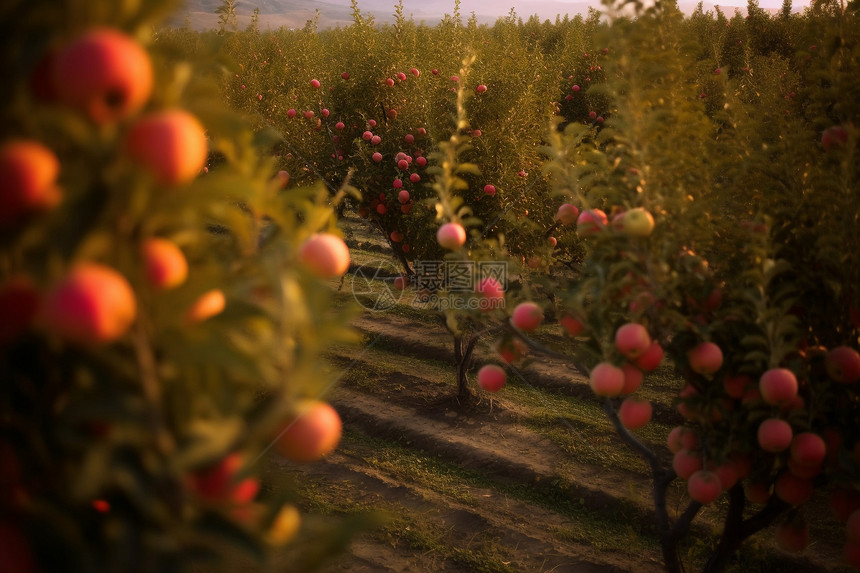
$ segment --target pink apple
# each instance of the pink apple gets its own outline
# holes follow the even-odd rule
[[[589,381],[590,386],[596,395],[601,396],[615,396],[619,395],[624,386],[625,380],[623,370],[609,362],[601,362],[594,367],[590,372]]]
[[[719,346],[711,342],[703,342],[694,347],[687,352],[687,356],[691,369],[700,374],[712,374],[718,371],[722,365],[723,361],[723,354]]]
[[[658,342],[654,341],[650,345],[642,354],[633,361],[634,364],[643,371],[648,372],[655,370],[659,367],[663,357],[663,350]]]
[[[559,206],[555,219],[564,225],[569,225],[575,223],[579,215],[579,209],[574,205],[566,203]]]
[[[618,412],[620,420],[625,427],[629,429],[637,429],[643,427],[651,420],[652,414],[652,406],[650,401],[644,399],[633,397],[629,397],[624,400],[621,405]]]
[[[691,498],[696,501],[703,504],[708,504],[714,501],[720,494],[724,490],[717,473],[707,470],[698,470],[689,477],[688,484],[688,492]]]
[[[822,464],[826,456],[826,445],[824,439],[817,434],[810,432],[803,432],[794,436],[790,447],[791,459],[803,466],[818,466]]]
[[[733,398],[739,399],[742,398],[746,390],[755,381],[749,376],[741,374],[739,375],[727,375],[722,382],[727,395]]]
[[[581,236],[591,236],[605,228],[608,224],[608,218],[605,212],[599,209],[590,209],[581,212],[577,219],[577,233]]]
[[[830,350],[825,357],[825,367],[830,377],[835,381],[848,384],[856,382],[860,379],[860,354],[852,348],[847,346],[840,346]]]
[[[494,364],[487,364],[482,367],[477,374],[478,384],[484,389],[490,392],[496,392],[502,388],[506,382],[506,374],[503,368]]]
[[[624,373],[624,384],[620,393],[623,395],[630,394],[636,391],[640,386],[644,377],[643,372],[637,367],[629,363],[624,363],[621,368]]]
[[[524,302],[519,304],[515,307],[511,317],[512,324],[517,328],[526,332],[532,332],[540,325],[544,317],[543,310],[536,304],[532,302]]]
[[[372,160],[377,163],[382,161],[383,157],[383,155],[379,152],[374,152],[372,156]]]
[[[573,337],[578,336],[584,329],[584,324],[578,319],[570,315],[564,315],[558,321],[568,334]]]
[[[788,471],[781,474],[776,480],[774,488],[774,493],[781,499],[793,505],[800,505],[806,502],[811,498],[814,491],[814,486],[812,480],[799,477]]]
[[[401,190],[398,194],[398,200],[401,204],[405,204],[409,202],[410,198],[410,194],[409,191],[405,190]]]
[[[476,89],[477,93],[481,94],[487,91],[487,86],[483,84],[481,84],[476,87]]]
[[[329,233],[317,233],[308,238],[299,248],[299,259],[302,264],[315,275],[324,278],[332,278],[341,276],[348,270],[350,262],[349,249],[341,238]]]
[[[651,339],[647,330],[643,325],[631,322],[623,325],[616,331],[615,338],[615,345],[622,354],[629,359],[634,359],[642,354],[651,344]]]
[[[496,279],[492,277],[485,277],[479,281],[475,288],[476,292],[480,294],[482,298],[480,305],[481,309],[486,311],[501,307],[504,301],[505,292],[502,284]]]
[[[749,482],[744,487],[746,498],[752,503],[762,505],[767,503],[771,496],[770,487],[768,483],[764,482]]]
[[[772,405],[776,405],[789,402],[797,397],[798,387],[798,382],[793,372],[785,368],[773,368],[766,371],[761,377],[759,381],[759,389],[763,400],[767,403]]]
[[[702,470],[703,466],[702,453],[686,449],[680,449],[673,457],[672,467],[676,474],[679,478],[687,480],[696,472]]]
[[[312,79],[310,83],[310,85],[314,88],[319,88],[321,85],[320,81],[316,79]]]
[[[443,248],[451,250],[461,247],[466,243],[466,232],[461,224],[454,222],[450,222],[442,225],[437,232],[437,243]]]
[[[491,184],[488,184],[484,186],[483,190],[485,194],[490,195],[495,195],[496,191],[496,190],[495,186]]]
[[[763,421],[759,426],[757,433],[757,439],[761,448],[768,452],[775,453],[783,451],[789,447],[793,437],[793,433],[791,427],[786,421],[776,418],[770,418]]]

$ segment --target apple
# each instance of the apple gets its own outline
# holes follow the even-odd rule
[[[461,247],[465,244],[466,238],[466,232],[461,224],[454,222],[450,222],[442,225],[437,231],[437,243],[443,248],[451,250]]]
[[[334,408],[326,402],[313,400],[302,400],[295,406],[294,413],[289,419],[277,437],[275,443],[276,450],[287,459],[298,462],[307,462],[316,461],[334,450],[339,442],[342,432],[342,420]]]
[[[398,194],[398,200],[401,204],[405,204],[409,202],[410,198],[410,194],[408,190],[401,190]]]
[[[845,524],[854,512],[860,510],[860,493],[855,490],[844,487],[835,487],[832,492],[829,501],[829,505],[834,517]]]
[[[387,208],[383,203],[382,205],[381,203],[376,206],[376,210],[379,215],[385,215],[387,212]]]
[[[398,275],[394,280],[394,287],[399,290],[404,290],[409,284],[409,277],[405,275]]]
[[[381,137],[377,135],[373,135],[370,141],[372,145],[378,145],[381,141]]]
[[[550,247],[554,248],[556,247],[558,243],[557,239],[553,236],[551,236],[547,238],[547,242],[550,246]]]
[[[569,336],[575,337],[584,331],[585,326],[580,320],[570,315],[564,315],[558,320]]]
[[[364,131],[362,135],[362,139],[366,141],[370,141],[372,139],[373,135],[372,131],[366,130],[368,131]]]
[[[769,418],[760,423],[757,433],[757,439],[761,448],[768,452],[775,453],[783,451],[789,447],[793,437],[793,433],[791,427],[786,421],[776,418]]]
[[[795,475],[789,471],[785,471],[777,478],[774,488],[774,493],[781,499],[793,505],[800,505],[806,502],[812,497],[814,490],[813,482],[809,479],[802,478]]]
[[[651,344],[651,338],[646,328],[640,324],[631,322],[625,324],[618,328],[614,338],[617,349],[627,358],[632,360],[641,355]]]
[[[650,372],[656,370],[659,366],[663,357],[663,350],[659,343],[654,340],[645,351],[639,356],[632,363],[645,372]]]
[[[791,459],[801,466],[813,467],[822,465],[826,457],[826,445],[824,439],[817,434],[810,432],[803,432],[794,436],[791,443],[790,448]]]
[[[414,183],[418,183],[421,179],[420,175],[417,173],[412,173],[409,178],[410,182]]]
[[[55,207],[61,201],[61,193],[56,184],[60,164],[54,152],[38,141],[30,140],[15,140],[5,143],[0,150],[0,227],[12,225],[27,215],[49,210]]]
[[[410,134],[406,134],[404,137],[404,140],[406,144],[410,145],[414,143],[415,139],[414,135]]]
[[[188,275],[188,266],[187,261],[183,253],[176,244],[169,240],[162,238],[151,238],[144,240],[141,250],[145,275],[150,285],[159,290],[165,290],[173,288],[183,283]]]
[[[301,516],[297,506],[290,504],[284,504],[275,516],[265,534],[265,540],[270,546],[279,547],[289,543],[297,534],[301,525]]]
[[[215,464],[194,472],[189,479],[191,489],[201,498],[211,502],[249,503],[255,497],[259,489],[259,481],[254,478],[245,478],[237,483],[236,476],[241,472],[243,463],[241,455],[235,452],[226,456]]]
[[[594,393],[599,396],[616,396],[620,394],[624,386],[625,380],[624,375],[624,371],[620,368],[608,362],[601,362],[592,369],[589,376],[589,384]]]
[[[703,466],[702,454],[700,452],[686,449],[680,449],[673,457],[672,467],[678,477],[685,480],[689,479],[695,472],[702,470]]]
[[[289,108],[291,109],[288,109],[287,114],[288,118],[293,118],[297,115],[297,111],[293,108]]]
[[[379,152],[374,152],[372,156],[372,160],[377,163],[382,161],[383,157],[383,155]]]
[[[637,207],[622,213],[620,217],[613,219],[613,228],[618,231],[629,236],[642,237],[648,237],[652,232],[655,225],[654,219],[650,212],[641,207]]]
[[[502,388],[506,382],[506,374],[503,368],[494,364],[486,364],[478,372],[477,376],[478,384],[485,390],[492,392],[496,392]]]
[[[403,81],[405,81],[407,78],[406,74],[402,72],[398,72],[397,75],[398,80]]]
[[[752,503],[762,505],[767,504],[771,497],[770,486],[764,482],[748,482],[744,489],[746,498]]]
[[[776,526],[775,533],[775,539],[778,546],[783,550],[794,553],[802,552],[807,546],[809,542],[809,530],[808,526],[804,520],[798,516],[798,518],[781,522]]]
[[[797,397],[798,389],[798,382],[793,372],[785,368],[772,368],[763,373],[759,381],[759,390],[764,401],[771,405],[777,405],[789,402]]]
[[[290,178],[289,172],[285,170],[281,170],[276,174],[275,178],[279,183],[282,189],[286,187],[289,182]]]
[[[341,238],[330,233],[316,233],[304,241],[299,248],[299,261],[312,273],[321,278],[333,278],[342,276],[348,270],[350,262],[349,249]]]
[[[675,454],[684,448],[682,442],[682,436],[686,429],[684,426],[675,426],[669,433],[667,437],[667,445],[671,453]]]
[[[30,327],[38,315],[41,304],[42,296],[29,278],[24,275],[16,275],[5,281],[0,287],[0,340],[0,345],[11,343]]]
[[[395,230],[390,233],[390,238],[393,242],[398,243],[403,241],[404,237],[404,235],[400,232]]]
[[[640,386],[644,377],[643,372],[637,367],[629,363],[624,363],[621,368],[624,373],[624,384],[620,393],[623,395],[630,394],[636,391]]]
[[[753,379],[749,376],[741,374],[739,375],[727,375],[723,380],[723,386],[726,393],[729,397],[737,399],[742,398],[747,388],[753,383]]]
[[[694,347],[687,352],[687,356],[691,369],[696,372],[703,375],[712,374],[718,371],[722,365],[723,361],[723,355],[720,347],[711,342],[703,342]]]
[[[590,209],[581,212],[577,219],[577,233],[583,237],[593,235],[605,228],[608,224],[608,219],[606,213],[599,209]]]
[[[496,190],[495,186],[491,184],[488,184],[484,186],[483,190],[485,194],[490,195],[495,195],[496,191]]]
[[[848,384],[853,383],[860,380],[860,354],[852,348],[847,346],[840,346],[830,350],[825,357],[825,367],[829,376],[835,381]]]
[[[316,79],[312,79],[310,82],[311,87],[315,88],[319,88],[322,86],[321,85],[320,81]]]
[[[484,311],[488,311],[503,306],[505,293],[504,286],[496,279],[492,277],[485,277],[480,280],[475,287],[475,291],[481,295],[480,308]]]
[[[564,225],[569,225],[575,223],[579,215],[579,209],[574,205],[566,203],[559,206],[555,219]]]
[[[212,289],[200,295],[197,299],[186,311],[184,316],[186,322],[190,324],[199,323],[219,314],[223,311],[226,306],[226,299],[224,293],[219,289]]]
[[[570,89],[574,92],[579,92],[581,88],[580,87],[579,85],[575,84]]]
[[[544,318],[543,310],[536,304],[532,302],[524,302],[519,304],[515,307],[511,317],[511,323],[517,328],[526,332],[532,332],[540,325]]]
[[[619,417],[623,425],[629,429],[637,429],[643,427],[651,420],[652,414],[652,406],[650,401],[644,399],[633,397],[628,397],[622,403],[619,409]]]
[[[70,342],[85,345],[99,345],[113,342],[125,334],[136,318],[137,306],[134,290],[124,276],[112,268],[101,264],[90,262],[81,262],[72,267],[67,273],[47,294],[40,314],[41,322],[48,331]]]
[[[828,152],[837,149],[842,148],[847,144],[848,138],[848,134],[844,127],[838,125],[829,127],[823,131],[821,139],[821,144],[824,150]]]
[[[409,163],[404,159],[400,159],[398,162],[398,168],[402,171],[407,171],[409,167]]]
[[[420,71],[416,68],[412,67],[410,71],[416,77],[418,77],[420,75]]]
[[[342,79],[346,80],[350,78],[350,74],[347,72],[342,72],[341,75]]]
[[[487,86],[483,84],[481,84],[476,87],[476,89],[477,93],[481,94],[487,91]]]
[[[418,156],[415,160],[419,167],[425,167],[427,163],[427,159],[422,156]]]
[[[124,139],[125,151],[133,161],[149,170],[158,182],[168,185],[180,185],[191,181],[204,167],[208,152],[205,130],[196,117],[181,109],[169,109],[162,111],[154,112],[139,119],[131,126]]]
[[[112,123],[135,116],[150,98],[154,83],[153,69],[148,53],[135,40],[118,30],[107,28],[96,28],[85,33],[60,50],[53,65],[52,79],[61,103],[78,110],[86,115],[94,122],[100,124]]]
[[[698,470],[689,476],[687,487],[691,499],[703,504],[708,504],[714,501],[720,494],[724,490],[717,473],[707,470]]]
[[[718,466],[709,465],[708,469],[714,472],[718,477],[724,491],[731,489],[737,482],[740,478],[739,471],[733,460],[726,460],[724,463]]]

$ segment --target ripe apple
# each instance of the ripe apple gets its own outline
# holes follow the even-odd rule
[[[829,376],[835,381],[848,384],[853,383],[860,380],[860,354],[852,348],[847,346],[840,346],[830,350],[825,357],[825,367]]]
[[[237,483],[236,477],[242,469],[243,461],[239,453],[235,452],[228,455],[213,465],[194,472],[189,479],[191,489],[200,497],[211,502],[223,502],[246,503],[253,499],[259,489],[259,481],[253,478],[247,478]]]
[[[481,84],[476,87],[476,89],[477,93],[481,94],[487,91],[487,86],[483,84]]]
[[[766,482],[756,481],[758,482],[749,482],[744,486],[746,498],[752,503],[762,505],[768,503],[771,496],[770,487]]]
[[[192,324],[202,322],[221,313],[226,306],[226,299],[224,293],[219,289],[213,289],[202,294],[186,311],[184,316],[186,322]]]
[[[624,384],[620,393],[623,395],[630,394],[636,391],[640,386],[643,380],[644,376],[643,372],[637,367],[629,363],[624,363],[621,368],[624,373]]]
[[[304,241],[299,248],[299,260],[309,271],[321,278],[333,278],[342,276],[348,270],[350,262],[349,249],[341,238],[330,233],[316,233]]]
[[[632,360],[641,355],[651,344],[651,338],[646,328],[640,324],[631,322],[625,324],[618,328],[615,335],[615,344],[619,351],[627,358]]]
[[[506,374],[503,368],[494,364],[486,364],[478,372],[477,376],[478,384],[485,390],[492,392],[496,392],[502,388],[506,382]]]
[[[319,80],[315,79],[312,79],[310,82],[311,87],[316,88],[320,88],[321,84]]]
[[[169,240],[162,238],[149,238],[144,241],[141,247],[141,251],[146,278],[153,287],[160,290],[167,290],[180,285],[186,280],[188,273],[188,266],[187,261],[183,253],[176,244]]]
[[[412,134],[406,134],[404,137],[405,144],[406,143],[410,145],[414,143],[415,139],[414,135]]]
[[[783,550],[794,553],[802,552],[807,546],[809,542],[809,528],[805,521],[802,519],[794,519],[780,522],[776,527],[775,532],[775,539],[778,546]]]
[[[763,400],[767,403],[773,405],[777,405],[789,402],[797,397],[798,387],[798,383],[794,374],[791,370],[784,368],[772,368],[763,373],[759,381],[759,389]]]
[[[687,480],[696,472],[702,470],[703,466],[702,454],[700,452],[686,449],[682,449],[673,455],[673,469],[679,478]]]
[[[61,102],[84,113],[93,121],[100,124],[116,122],[137,114],[144,106],[150,97],[154,82],[153,68],[148,53],[134,40],[120,31],[108,28],[96,28],[75,39],[58,53],[53,66],[53,81]]]
[[[645,372],[650,372],[656,370],[659,366],[663,357],[663,350],[659,343],[654,340],[645,351],[640,356],[633,360],[633,364]]]
[[[401,190],[398,194],[398,200],[401,204],[405,204],[409,202],[410,198],[410,194],[409,191],[405,190]]]
[[[684,426],[675,426],[669,433],[667,437],[667,445],[671,453],[675,454],[676,453],[684,448],[682,442],[682,435],[686,429]]]
[[[488,184],[484,186],[483,190],[485,194],[490,195],[495,195],[496,191],[496,190],[495,186],[491,184]]]
[[[294,539],[300,528],[301,524],[301,516],[297,506],[290,504],[284,504],[279,510],[265,535],[265,540],[270,546],[279,547],[288,543]]]
[[[36,287],[29,278],[23,275],[18,275],[9,279],[0,286],[0,338],[0,345],[11,343],[32,325],[38,314],[42,298]]]
[[[409,178],[412,183],[418,183],[421,179],[420,175],[417,173],[412,173]]]
[[[795,475],[789,471],[784,471],[776,480],[774,488],[774,493],[781,499],[793,505],[800,505],[806,502],[812,497],[814,490],[813,482],[809,479],[802,478]]]
[[[718,371],[722,365],[723,359],[723,355],[720,347],[711,342],[703,342],[694,347],[687,352],[687,356],[691,369],[700,374],[712,374]]]
[[[641,207],[637,207],[622,213],[620,217],[613,219],[613,228],[618,231],[630,236],[643,237],[649,236],[653,231],[655,224],[654,219],[650,212]]]
[[[629,429],[637,429],[643,427],[651,420],[652,414],[652,406],[650,401],[644,399],[633,397],[628,397],[622,403],[619,409],[619,417],[623,425]]]
[[[838,125],[829,127],[822,132],[821,143],[824,150],[828,152],[835,149],[842,148],[847,144],[848,134],[844,127]]]
[[[564,315],[558,320],[569,336],[575,337],[584,331],[585,326],[580,320],[570,315]]]
[[[70,342],[86,345],[97,345],[113,342],[125,334],[136,318],[137,307],[134,291],[124,276],[112,268],[98,263],[83,262],[75,265],[68,272],[46,295],[41,312],[41,321],[47,330]]]
[[[723,385],[727,395],[732,398],[738,399],[742,398],[747,388],[753,383],[753,379],[749,376],[741,374],[739,375],[727,375],[723,380]]]
[[[790,448],[791,459],[801,466],[814,467],[822,464],[826,456],[826,445],[824,439],[817,434],[810,432],[803,432],[794,436]]]
[[[289,108],[291,109],[288,109],[287,114],[288,118],[293,118],[297,115],[297,111],[293,108]]]
[[[466,238],[466,232],[461,224],[454,222],[450,222],[442,225],[437,232],[437,243],[443,248],[451,250],[461,247],[465,244]]]
[[[285,170],[279,170],[275,177],[279,182],[282,189],[286,187],[289,182],[290,178],[289,172]]]
[[[409,277],[405,275],[398,275],[394,280],[394,287],[399,290],[404,290],[409,284]]]
[[[577,219],[577,233],[583,237],[593,235],[605,228],[608,224],[608,218],[605,212],[599,209],[590,209],[581,212]]]
[[[420,156],[415,159],[415,161],[419,167],[423,167],[427,165],[427,160],[424,156]]]
[[[362,139],[366,141],[370,141],[373,137],[373,133],[372,132],[368,130],[369,131],[364,131],[362,135]]]
[[[532,302],[524,302],[519,304],[515,307],[511,317],[512,324],[517,328],[526,332],[532,332],[540,325],[544,318],[543,310],[536,304]]]
[[[292,415],[276,439],[275,448],[282,455],[288,459],[299,462],[309,462],[317,460],[333,451],[340,440],[342,432],[342,422],[336,410],[325,401],[305,400],[297,404]]]
[[[383,155],[379,152],[375,152],[372,156],[373,161],[378,163],[382,161],[383,157]]]
[[[559,206],[555,219],[564,225],[569,225],[575,223],[579,215],[579,209],[574,205],[566,203]]]
[[[769,418],[760,423],[757,433],[758,442],[761,448],[768,452],[775,453],[783,451],[789,447],[793,437],[793,433],[791,427],[786,421],[776,418]]]
[[[492,277],[486,277],[481,279],[475,287],[475,291],[481,295],[480,308],[484,311],[489,311],[502,306],[504,302],[505,291],[503,285],[496,279]]]
[[[61,193],[56,184],[60,166],[59,161],[54,153],[40,142],[32,140],[15,140],[5,143],[0,150],[0,227],[7,226],[18,222],[24,216],[54,208],[61,201]]]
[[[412,67],[410,71],[416,77],[418,77],[420,75],[420,71],[416,68]]]
[[[126,152],[133,161],[149,170],[158,182],[168,185],[180,185],[188,182],[198,175],[205,165],[208,152],[205,130],[196,117],[181,109],[169,109],[152,113],[137,120],[131,127],[125,136],[124,142]]]
[[[714,501],[720,494],[724,490],[717,473],[707,470],[698,470],[691,475],[688,480],[688,492],[691,498],[696,501],[703,504],[708,504]]]
[[[579,85],[575,84],[570,89],[574,92],[579,92],[581,88],[580,87]]]
[[[624,371],[620,368],[608,362],[601,362],[591,370],[589,378],[589,385],[597,396],[616,396],[620,394],[625,382]]]

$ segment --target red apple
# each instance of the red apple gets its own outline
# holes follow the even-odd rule
[[[208,152],[205,130],[196,117],[181,109],[170,109],[154,112],[141,118],[132,125],[125,136],[124,143],[126,152],[133,161],[150,171],[157,181],[166,185],[180,185],[188,182],[198,175],[205,165]]]
[[[486,364],[478,371],[477,378],[480,387],[490,392],[496,392],[502,388],[506,382],[506,374],[503,368],[494,364]]]
[[[437,232],[437,243],[443,248],[451,250],[461,247],[465,244],[466,238],[466,232],[462,225],[454,222],[450,222],[442,225]]]
[[[276,439],[275,448],[283,456],[293,461],[302,462],[309,462],[317,460],[333,451],[340,440],[342,432],[342,422],[337,412],[326,402],[310,400],[305,400],[298,403],[295,408],[295,413],[288,421]]]
[[[596,395],[601,396],[616,396],[620,394],[624,386],[625,380],[624,375],[624,371],[620,368],[608,362],[601,362],[594,367],[590,372],[589,381],[590,386]]]
[[[485,194],[490,195],[495,195],[496,191],[496,190],[495,186],[491,184],[488,184],[484,186],[483,190]]]
[[[774,493],[780,498],[793,505],[800,505],[806,502],[812,497],[814,490],[814,486],[811,480],[799,477],[788,471],[781,474],[776,480],[774,488]]]
[[[100,124],[116,122],[133,116],[142,109],[150,97],[154,82],[153,69],[148,53],[134,40],[120,31],[107,28],[97,28],[86,33],[70,43],[58,53],[53,66],[53,81],[61,102],[84,113],[93,121]]]
[[[0,328],[0,345],[11,343],[32,325],[38,314],[41,304],[42,296],[29,278],[23,275],[18,275],[9,279],[0,286]]]
[[[575,223],[579,215],[579,209],[573,204],[566,203],[559,206],[555,219],[564,225],[569,225]]]
[[[769,484],[762,482],[750,482],[745,485],[745,494],[748,500],[752,503],[762,505],[768,503],[771,496]]]
[[[134,291],[124,276],[112,268],[98,263],[82,262],[74,266],[47,294],[41,312],[41,322],[49,332],[71,342],[86,345],[95,345],[113,342],[125,334],[136,318],[137,307]]]
[[[628,397],[622,403],[619,409],[618,415],[623,425],[629,429],[637,429],[643,427],[651,420],[652,414],[652,406],[650,401],[644,399],[633,397]]]
[[[583,237],[593,235],[605,228],[608,224],[608,219],[606,213],[599,209],[589,209],[581,212],[577,219],[577,233]]]
[[[321,85],[320,81],[316,79],[312,79],[310,82],[311,87],[315,88],[319,88],[322,86]]]
[[[717,473],[707,470],[698,470],[689,477],[687,487],[691,499],[703,504],[708,504],[714,501],[720,494],[724,490]]]
[[[481,279],[475,287],[475,291],[481,295],[480,308],[485,311],[492,310],[496,308],[500,308],[504,302],[505,291],[503,286],[497,279],[490,277],[486,277]]]
[[[174,242],[162,238],[149,238],[143,242],[141,250],[146,278],[153,287],[160,290],[167,290],[180,285],[186,280],[188,273],[188,266],[187,261],[183,253]]]
[[[712,374],[718,371],[722,365],[723,359],[723,355],[720,347],[711,342],[703,342],[694,347],[687,352],[687,357],[691,368],[696,372],[700,374]]]
[[[61,193],[56,184],[60,166],[59,161],[54,153],[40,142],[32,140],[14,140],[6,143],[0,149],[0,227],[9,226],[18,222],[22,217],[54,208],[61,201]]]
[[[299,260],[309,271],[321,278],[333,278],[342,276],[348,270],[350,262],[349,249],[341,238],[329,233],[316,233],[303,242],[299,249]]]
[[[688,479],[696,472],[702,470],[703,466],[703,460],[700,452],[683,449],[673,455],[673,469],[680,479]]]
[[[622,354],[629,359],[634,359],[641,355],[651,344],[651,338],[646,328],[640,324],[631,322],[625,324],[618,328],[615,335],[615,345]]]
[[[838,125],[829,127],[822,132],[821,143],[825,151],[829,151],[842,148],[847,144],[848,138],[848,134],[844,127]]]
[[[663,350],[658,342],[654,341],[649,346],[640,356],[636,358],[633,362],[637,367],[646,372],[649,372],[657,369],[663,357]]]
[[[569,336],[575,337],[584,331],[585,326],[580,320],[570,315],[564,315],[558,320]]]
[[[372,160],[377,163],[382,161],[383,157],[382,153],[376,152],[372,154]]]
[[[803,432],[794,436],[790,448],[791,458],[800,465],[809,467],[820,466],[823,462],[826,456],[826,445],[824,439],[817,434],[810,432]]]
[[[809,528],[805,521],[801,519],[794,519],[781,522],[776,526],[775,533],[775,539],[779,547],[786,551],[795,553],[802,552],[807,546],[809,542]]]
[[[517,328],[526,332],[532,332],[540,325],[544,317],[543,310],[536,304],[532,302],[524,302],[519,304],[515,307],[511,317],[512,324]]]
[[[789,402],[797,397],[798,387],[798,382],[793,372],[785,368],[773,368],[768,370],[760,377],[759,384],[759,389],[763,400],[767,403],[773,405],[777,405]]]
[[[398,200],[401,204],[405,204],[409,202],[410,198],[410,193],[406,190],[401,190],[398,194]]]
[[[775,453],[783,451],[789,447],[793,437],[793,433],[791,427],[786,421],[776,418],[769,418],[762,422],[759,426],[757,433],[758,442],[761,448],[768,452]]]
[[[675,454],[683,448],[681,437],[686,428],[683,426],[675,426],[669,433],[667,437],[667,445],[671,453]]]
[[[481,84],[476,87],[476,89],[477,93],[481,94],[487,91],[487,86],[483,84]]]
[[[727,375],[722,382],[727,395],[732,398],[738,399],[742,398],[747,388],[753,383],[753,379],[749,376],[741,374],[739,375]]]
[[[849,384],[860,380],[860,354],[852,348],[847,346],[840,346],[830,350],[825,357],[825,367],[830,377],[834,380],[838,382]]]
[[[644,377],[643,372],[637,367],[629,363],[624,363],[621,368],[624,373],[624,384],[620,393],[623,395],[630,394],[636,391],[640,386]]]

